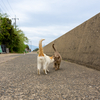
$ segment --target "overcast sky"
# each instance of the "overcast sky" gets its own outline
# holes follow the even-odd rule
[[[16,21],[16,23],[20,29],[24,32],[25,36],[31,41],[29,43],[33,45],[38,46],[38,43],[40,39],[44,38],[45,40],[42,45],[46,45],[74,28],[90,18],[99,13],[100,13],[100,0],[0,0],[0,11],[1,13],[5,13],[6,12],[9,16],[9,18],[14,18],[16,14],[16,18],[18,18],[20,19]],[[12,22],[14,23],[14,19]]]

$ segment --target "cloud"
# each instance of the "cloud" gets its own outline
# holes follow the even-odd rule
[[[9,0],[9,2],[14,12],[13,14],[12,11],[8,6],[9,6],[7,2],[5,2],[5,6],[6,4],[8,9],[12,14],[10,14],[10,18],[14,18],[16,14],[17,19],[18,18],[20,19],[16,21],[18,26],[25,34],[32,42],[33,45],[38,46],[38,43],[41,38],[45,38],[45,42],[44,40],[45,45],[49,43],[55,39],[56,39],[67,32],[74,28],[82,23],[95,15],[100,12],[100,0]],[[13,21],[14,23],[14,20]]]
[[[66,26],[58,25],[54,26],[56,25],[52,26],[48,26],[34,27],[21,27],[21,28],[24,32],[26,36],[31,40],[29,41],[32,41],[35,46],[37,46],[40,39],[45,38],[46,43],[45,44],[45,45],[57,38],[64,34],[65,33],[69,31],[77,25],[74,24],[72,25]],[[26,34],[27,33],[29,34]]]

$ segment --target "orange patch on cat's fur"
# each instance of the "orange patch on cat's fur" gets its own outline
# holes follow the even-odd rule
[[[50,59],[53,59],[53,56],[51,56]]]

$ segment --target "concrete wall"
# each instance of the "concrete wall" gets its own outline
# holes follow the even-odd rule
[[[62,36],[53,41],[44,47],[44,53],[46,53],[48,55],[53,55],[54,52],[52,48],[52,44],[54,43],[56,48],[57,48],[58,51],[61,55],[64,60],[66,60],[80,64],[82,64],[89,67],[94,68],[98,70],[100,70],[100,13],[96,15],[83,23],[72,30],[68,32]]]

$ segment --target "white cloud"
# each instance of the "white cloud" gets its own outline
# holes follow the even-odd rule
[[[40,1],[42,0],[20,0],[20,2],[16,2],[18,3],[15,5],[13,5],[13,8],[17,9],[21,9],[19,10],[24,13],[27,12],[36,13],[40,12],[44,12],[48,10],[48,8],[47,10],[48,6],[45,0]],[[15,2],[12,2],[12,4],[16,3]]]
[[[59,25],[55,26],[45,26],[41,27],[43,26],[39,27],[21,27],[21,28],[25,34],[32,42],[35,46],[38,46],[38,43],[41,38],[45,38],[46,43],[45,44],[45,45],[57,38],[69,31],[77,25],[75,24],[67,26],[57,26]]]
[[[7,2],[4,2],[8,9],[11,13],[10,18],[14,18],[16,13],[16,17],[20,19],[18,21],[17,19],[17,24],[21,30],[25,33],[25,37],[26,35],[32,42],[35,46],[38,46],[38,42],[41,38],[45,38],[46,40],[44,41],[45,45],[57,38],[69,31],[77,26],[90,18],[96,14],[100,12],[100,0],[9,0],[9,2],[14,12],[13,14],[12,11],[9,6]],[[2,1],[1,4],[3,7]],[[2,7],[1,10],[3,10]]]

